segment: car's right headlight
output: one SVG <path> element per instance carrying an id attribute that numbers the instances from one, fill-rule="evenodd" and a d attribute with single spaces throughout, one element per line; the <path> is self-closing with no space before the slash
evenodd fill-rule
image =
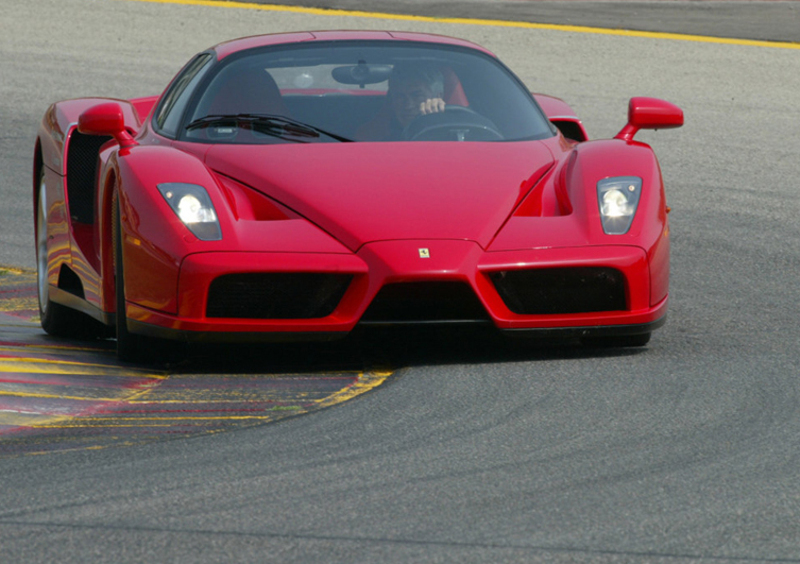
<path id="1" fill-rule="evenodd" d="M 605 234 L 618 235 L 627 233 L 633 221 L 641 194 L 642 179 L 638 177 L 614 177 L 601 180 L 597 183 L 597 193 L 599 209 L 603 227 Z"/>
<path id="2" fill-rule="evenodd" d="M 206 241 L 222 240 L 220 224 L 212 202 L 205 188 L 199 185 L 184 183 L 162 183 L 157 186 L 162 195 L 187 228 L 199 239 Z"/>

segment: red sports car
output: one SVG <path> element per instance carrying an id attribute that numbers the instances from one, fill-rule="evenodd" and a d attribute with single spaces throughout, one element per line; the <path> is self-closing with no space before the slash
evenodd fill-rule
<path id="1" fill-rule="evenodd" d="M 415 33 L 326 31 L 256 36 L 223 43 L 193 57 L 159 96 L 127 100 L 91 98 L 57 102 L 46 111 L 35 147 L 33 188 L 41 324 L 50 335 L 116 335 L 119 357 L 130 360 L 164 342 L 330 339 L 367 324 L 486 323 L 506 332 L 607 339 L 623 345 L 643 345 L 666 318 L 669 274 L 668 210 L 659 165 L 650 147 L 632 139 L 639 128 L 676 128 L 684 122 L 680 108 L 653 98 L 631 98 L 627 122 L 615 139 L 589 141 L 580 120 L 563 100 L 532 93 L 488 50 L 464 40 Z"/>

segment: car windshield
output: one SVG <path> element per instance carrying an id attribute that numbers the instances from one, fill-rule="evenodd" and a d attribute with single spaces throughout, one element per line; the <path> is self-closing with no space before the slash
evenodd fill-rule
<path id="1" fill-rule="evenodd" d="M 393 141 L 512 141 L 538 139 L 553 136 L 553 130 L 531 95 L 520 81 L 496 59 L 477 50 L 446 45 L 392 41 L 323 41 L 254 49 L 223 58 L 200 81 L 184 116 L 178 136 L 185 140 L 207 143 L 244 144 Z"/>

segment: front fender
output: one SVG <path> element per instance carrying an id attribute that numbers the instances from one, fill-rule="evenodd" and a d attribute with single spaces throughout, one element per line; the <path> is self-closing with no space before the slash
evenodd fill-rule
<path id="1" fill-rule="evenodd" d="M 177 313 L 177 295 L 179 268 L 182 260 L 188 253 L 214 250 L 217 242 L 199 241 L 170 208 L 157 188 L 159 183 L 178 182 L 197 184 L 205 187 L 216 209 L 221 211 L 225 206 L 215 178 L 198 158 L 170 147 L 148 146 L 138 146 L 118 152 L 116 161 L 121 220 L 125 277 L 126 299 L 141 306 L 173 314 Z"/>
<path id="2" fill-rule="evenodd" d="M 604 140 L 583 143 L 577 146 L 565 171 L 564 182 L 575 212 L 585 217 L 590 239 L 605 244 L 637 245 L 647 252 L 651 275 L 651 304 L 657 303 L 667 297 L 669 273 L 669 233 L 666 200 L 660 166 L 650 146 L 642 143 L 617 140 Z M 618 176 L 636 176 L 642 178 L 642 191 L 637 211 L 629 231 L 623 235 L 606 235 L 602 228 L 597 195 L 597 183 L 603 179 Z"/>

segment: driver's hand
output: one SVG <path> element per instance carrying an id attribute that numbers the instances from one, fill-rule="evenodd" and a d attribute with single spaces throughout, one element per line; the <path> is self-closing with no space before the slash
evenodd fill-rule
<path id="1" fill-rule="evenodd" d="M 439 98 L 432 98 L 428 99 L 420 104 L 420 114 L 423 115 L 431 114 L 445 111 L 445 103 L 443 99 Z"/>

